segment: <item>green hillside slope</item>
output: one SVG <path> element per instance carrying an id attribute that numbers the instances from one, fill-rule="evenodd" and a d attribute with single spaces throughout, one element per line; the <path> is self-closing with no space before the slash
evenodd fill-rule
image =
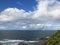
<path id="1" fill-rule="evenodd" d="M 48 45 L 60 45 L 60 30 L 58 30 L 55 34 L 48 39 L 47 44 Z"/>

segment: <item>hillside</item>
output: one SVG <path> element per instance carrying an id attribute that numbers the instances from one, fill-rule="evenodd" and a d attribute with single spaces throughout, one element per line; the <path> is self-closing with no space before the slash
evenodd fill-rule
<path id="1" fill-rule="evenodd" d="M 48 45 L 60 45 L 60 30 L 58 31 L 52 36 L 48 39 L 47 44 Z"/>

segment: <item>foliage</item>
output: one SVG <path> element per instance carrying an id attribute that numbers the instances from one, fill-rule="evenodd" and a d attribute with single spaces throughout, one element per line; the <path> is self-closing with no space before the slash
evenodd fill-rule
<path id="1" fill-rule="evenodd" d="M 47 45 L 60 45 L 60 31 L 59 29 L 56 33 L 47 40 Z"/>

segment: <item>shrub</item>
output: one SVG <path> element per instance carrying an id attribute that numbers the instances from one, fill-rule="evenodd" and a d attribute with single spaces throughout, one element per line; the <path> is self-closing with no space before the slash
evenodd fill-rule
<path id="1" fill-rule="evenodd" d="M 56 33 L 47 40 L 47 45 L 60 45 L 60 31 L 59 29 Z"/>

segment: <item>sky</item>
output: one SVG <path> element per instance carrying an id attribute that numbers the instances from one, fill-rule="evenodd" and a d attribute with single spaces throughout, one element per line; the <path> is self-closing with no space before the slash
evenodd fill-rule
<path id="1" fill-rule="evenodd" d="M 0 30 L 59 30 L 60 28 L 60 0 L 0 0 Z"/>
<path id="2" fill-rule="evenodd" d="M 0 0 L 0 11 L 1 11 L 7 8 L 13 8 L 24 9 L 26 11 L 33 11 L 36 6 L 37 3 L 36 0 Z"/>

